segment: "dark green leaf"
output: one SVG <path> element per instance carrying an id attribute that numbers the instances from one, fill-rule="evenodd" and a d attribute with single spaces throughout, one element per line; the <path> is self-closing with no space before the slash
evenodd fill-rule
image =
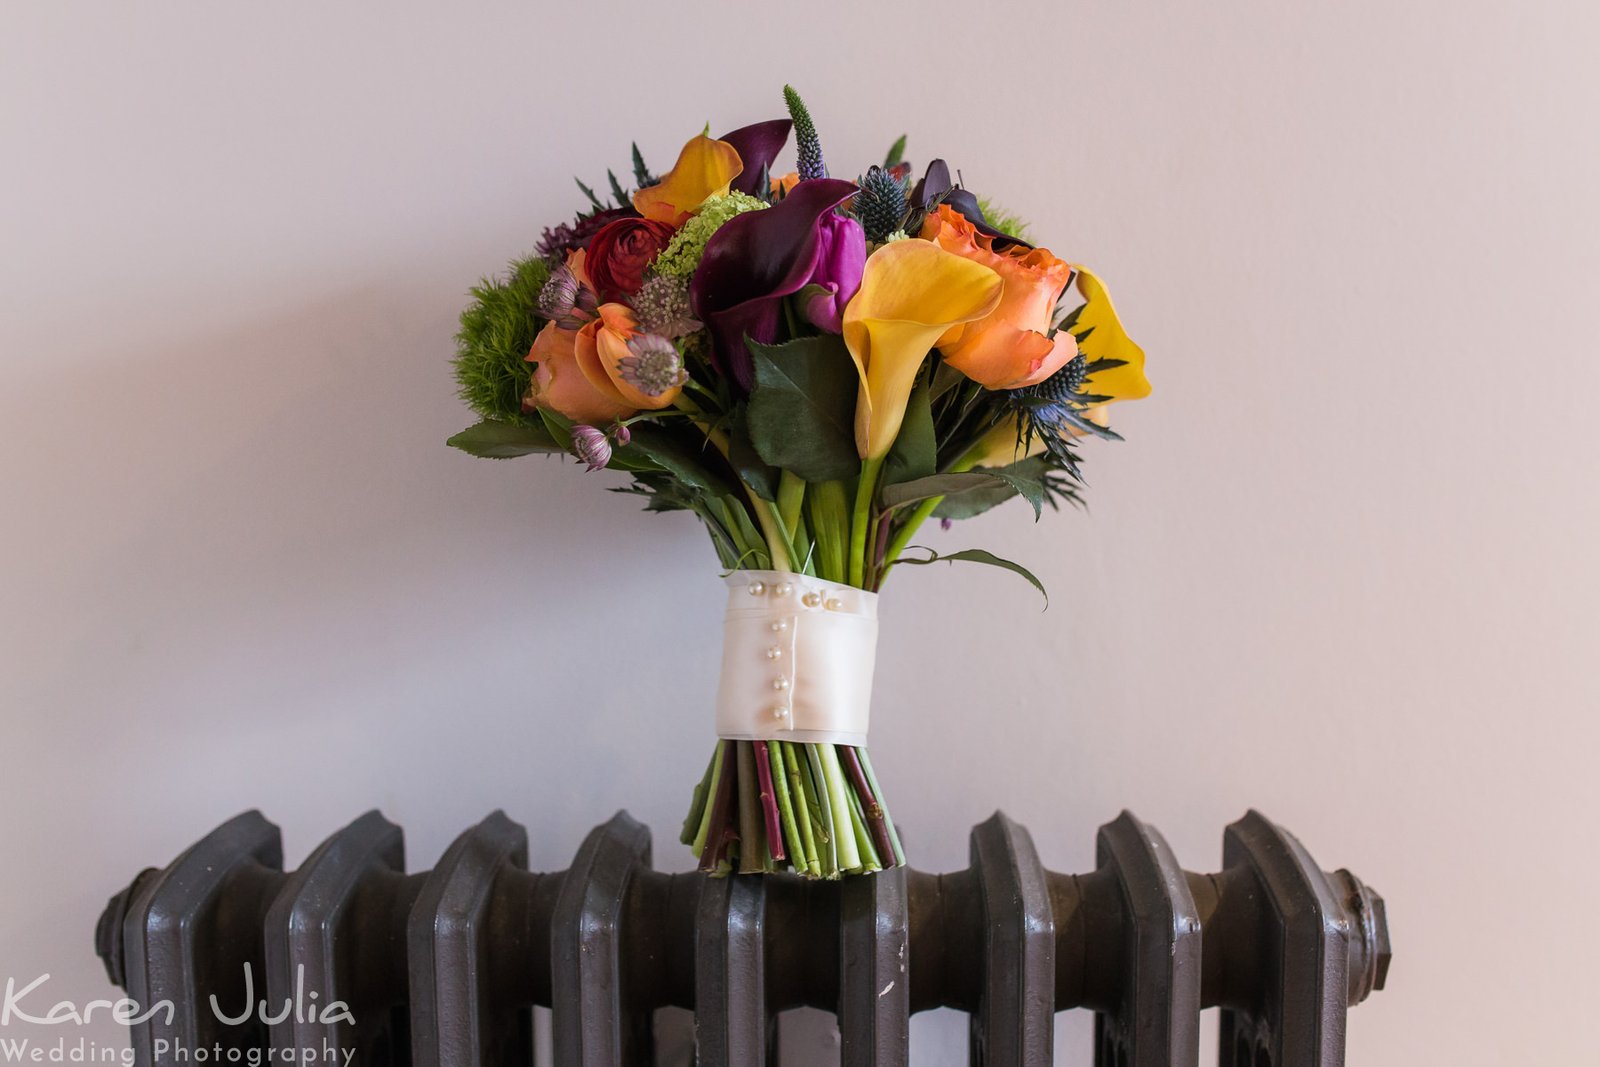
<path id="1" fill-rule="evenodd" d="M 449 438 L 447 444 L 477 457 L 502 459 L 534 454 L 560 453 L 566 451 L 544 427 L 485 420 Z"/>
<path id="2" fill-rule="evenodd" d="M 607 175 L 611 190 L 616 203 L 620 207 L 625 207 L 630 202 L 627 194 L 620 184 L 613 171 L 607 169 Z"/>
<path id="3" fill-rule="evenodd" d="M 575 177 L 574 180 L 580 189 L 586 196 L 596 210 L 605 210 L 606 205 L 599 201 L 593 189 Z"/>
<path id="4" fill-rule="evenodd" d="M 893 144 L 886 155 L 883 169 L 890 169 L 900 164 L 902 160 L 907 141 L 907 135 L 902 134 Z"/>
<path id="5" fill-rule="evenodd" d="M 1056 507 L 1060 498 L 1072 499 L 1073 493 L 1058 477 L 1052 482 L 1051 476 L 1060 474 L 1048 456 L 1038 455 L 1025 458 L 1002 468 L 984 470 L 997 476 L 997 483 L 991 487 L 975 489 L 952 496 L 946 496 L 934 511 L 934 516 L 943 519 L 959 520 L 975 517 L 1018 495 L 1020 482 L 1036 484 L 1041 499 Z"/>
<path id="6" fill-rule="evenodd" d="M 1044 598 L 1048 608 L 1048 594 L 1040 580 L 1025 567 L 981 549 L 969 549 L 941 556 L 925 546 L 910 546 L 929 552 L 929 557 L 925 559 L 915 559 L 902 556 L 896 563 L 902 564 L 925 565 L 937 562 L 973 562 L 998 567 L 1012 572 L 1022 577 L 1037 589 Z"/>
<path id="7" fill-rule="evenodd" d="M 662 427 L 643 422 L 630 426 L 631 443 L 613 450 L 612 468 L 628 470 L 665 470 L 690 489 L 708 491 L 719 496 L 732 491 L 725 481 L 712 472 L 704 463 L 704 453 L 700 446 L 680 439 Z"/>
<path id="8" fill-rule="evenodd" d="M 910 395 L 901 428 L 886 459 L 881 484 L 888 486 L 912 481 L 933 475 L 937 470 L 937 445 L 927 375 L 919 377 Z"/>
<path id="9" fill-rule="evenodd" d="M 858 472 L 860 464 L 854 437 L 854 419 L 859 377 L 841 336 L 821 335 L 770 346 L 746 340 L 753 359 L 755 382 L 745 414 L 751 443 L 762 459 L 773 466 L 790 470 L 808 481 L 827 481 L 848 478 Z"/>
<path id="10" fill-rule="evenodd" d="M 780 474 L 777 469 L 764 461 L 756 451 L 750 440 L 747 413 L 744 405 L 740 405 L 735 410 L 729 426 L 730 455 L 729 460 L 743 481 L 761 498 L 770 502 L 775 501 Z"/>
<path id="11" fill-rule="evenodd" d="M 1010 484 L 987 470 L 933 475 L 886 487 L 881 491 L 881 501 L 885 507 L 897 507 L 937 497 L 946 497 Z"/>

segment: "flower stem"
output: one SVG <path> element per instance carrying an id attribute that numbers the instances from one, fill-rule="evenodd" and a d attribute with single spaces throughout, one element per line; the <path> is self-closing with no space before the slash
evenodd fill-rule
<path id="1" fill-rule="evenodd" d="M 804 873 L 807 863 L 803 842 L 799 834 L 782 758 L 779 741 L 773 740 L 764 743 L 770 778 L 779 811 L 783 837 L 786 842 L 790 860 L 797 871 Z"/>
<path id="2" fill-rule="evenodd" d="M 839 481 L 828 481 L 811 486 L 806 498 L 816 550 L 817 573 L 828 581 L 843 582 L 847 577 L 848 525 L 850 520 L 844 485 Z"/>
<path id="3" fill-rule="evenodd" d="M 874 772 L 868 751 L 864 746 L 856 750 L 865 776 L 874 794 L 878 799 L 884 818 L 885 826 L 896 865 L 904 866 L 906 862 L 905 855 L 897 834 L 892 817 L 882 799 L 883 793 Z"/>
<path id="4" fill-rule="evenodd" d="M 762 873 L 765 867 L 762 837 L 762 816 L 752 748 L 750 742 L 736 741 L 734 744 L 738 769 L 738 799 L 739 873 Z"/>
<path id="5" fill-rule="evenodd" d="M 852 514 L 849 556 L 850 577 L 849 584 L 859 588 L 863 588 L 868 550 L 868 534 L 879 475 L 884 462 L 884 457 L 864 459 L 859 479 L 854 510 Z"/>
<path id="6" fill-rule="evenodd" d="M 856 821 L 852 812 L 843 775 L 834 744 L 819 744 L 812 746 L 817 750 L 829 798 L 829 804 L 834 814 L 839 865 L 843 871 L 857 871 L 863 866 L 855 835 Z"/>
<path id="7" fill-rule="evenodd" d="M 751 742 L 753 762 L 760 791 L 759 800 L 764 820 L 768 854 L 778 862 L 786 859 L 782 821 L 776 785 L 772 777 L 770 755 L 767 741 L 758 740 Z"/>
<path id="8" fill-rule="evenodd" d="M 784 768 L 790 780 L 791 797 L 798 809 L 796 817 L 806 863 L 806 872 L 812 877 L 821 877 L 821 865 L 813 822 L 815 804 L 810 798 L 810 792 L 802 778 L 801 762 L 795 751 L 795 744 L 781 741 L 776 743 L 783 758 Z"/>
<path id="9" fill-rule="evenodd" d="M 827 878 L 836 878 L 840 872 L 840 835 L 819 751 L 826 746 L 814 744 L 801 744 L 811 772 L 807 796 L 819 814 L 824 838 L 822 852 L 822 875 Z M 847 813 L 839 812 L 840 818 L 848 818 Z"/>
<path id="10" fill-rule="evenodd" d="M 858 798 L 864 818 L 877 850 L 885 865 L 892 867 L 896 853 L 888 833 L 883 807 L 865 774 L 855 748 L 847 746 L 839 746 L 841 761 Z"/>

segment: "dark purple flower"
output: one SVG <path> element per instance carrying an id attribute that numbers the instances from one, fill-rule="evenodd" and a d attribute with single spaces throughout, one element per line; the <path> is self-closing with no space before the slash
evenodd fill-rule
<path id="1" fill-rule="evenodd" d="M 743 390 L 748 392 L 753 382 L 752 360 L 743 340 L 771 343 L 777 340 L 783 299 L 801 290 L 816 276 L 824 242 L 820 232 L 827 227 L 830 240 L 838 236 L 841 256 L 849 231 L 840 231 L 829 222 L 834 208 L 855 193 L 855 183 L 836 179 L 817 179 L 798 183 L 786 198 L 768 209 L 743 213 L 726 222 L 710 239 L 691 283 L 691 300 L 696 317 L 706 324 L 711 336 L 713 362 Z M 861 280 L 859 262 L 851 293 Z M 856 240 L 862 240 L 858 224 L 853 231 Z M 844 279 L 835 279 L 843 292 Z"/>
<path id="2" fill-rule="evenodd" d="M 564 223 L 552 228 L 546 228 L 536 246 L 536 253 L 545 258 L 563 258 L 569 253 L 586 247 L 595 234 L 608 224 L 619 219 L 639 217 L 639 213 L 631 207 L 609 208 L 578 216 L 572 224 Z"/>
<path id="3" fill-rule="evenodd" d="M 776 157 L 786 144 L 792 125 L 790 119 L 778 119 L 758 123 L 739 128 L 717 139 L 734 146 L 744 167 L 731 184 L 731 190 L 755 196 L 765 196 L 766 190 L 762 185 L 763 175 L 767 173 Z"/>
<path id="4" fill-rule="evenodd" d="M 813 325 L 826 332 L 841 333 L 844 308 L 860 287 L 866 259 L 865 235 L 862 227 L 855 219 L 828 212 L 817 221 L 817 251 L 811 275 L 807 279 L 800 300 L 801 311 Z"/>

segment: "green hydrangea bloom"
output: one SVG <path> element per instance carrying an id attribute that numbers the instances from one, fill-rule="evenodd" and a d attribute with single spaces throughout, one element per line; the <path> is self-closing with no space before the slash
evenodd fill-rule
<path id="1" fill-rule="evenodd" d="M 758 198 L 739 192 L 732 192 L 727 195 L 712 197 L 683 225 L 653 262 L 652 267 L 657 274 L 681 277 L 690 276 L 700 263 L 707 242 L 715 231 L 730 219 L 739 214 L 767 207 L 766 203 Z"/>

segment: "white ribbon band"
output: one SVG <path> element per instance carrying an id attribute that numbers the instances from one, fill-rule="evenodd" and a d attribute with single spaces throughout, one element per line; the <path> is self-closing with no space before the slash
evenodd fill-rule
<path id="1" fill-rule="evenodd" d="M 716 715 L 717 736 L 732 740 L 781 740 L 861 746 L 866 744 L 877 635 L 877 594 L 804 575 L 742 569 L 727 576 L 729 597 L 725 620 L 723 659 Z"/>

